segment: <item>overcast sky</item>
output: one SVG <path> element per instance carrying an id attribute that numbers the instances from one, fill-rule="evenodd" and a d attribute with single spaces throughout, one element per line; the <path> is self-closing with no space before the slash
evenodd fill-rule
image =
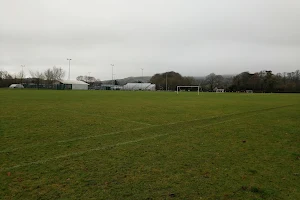
<path id="1" fill-rule="evenodd" d="M 143 67 L 145 76 L 151 76 L 155 73 L 159 73 L 167 71 L 176 71 L 184 75 L 203 76 L 213 72 L 217 74 L 233 74 L 245 71 L 256 72 L 264 69 L 271 70 L 275 73 L 300 69 L 300 0 L 294 0 L 79 0 L 0 0 L 0 70 L 4 70 L 14 73 L 22 70 L 20 65 L 24 65 L 28 76 L 28 70 L 43 71 L 49 67 L 56 66 L 65 69 L 68 75 L 68 63 L 67 58 L 71 58 L 71 80 L 80 75 L 92 75 L 102 80 L 111 79 L 111 64 L 115 65 L 114 69 L 115 77 L 120 78 L 131 76 L 141 76 Z"/>

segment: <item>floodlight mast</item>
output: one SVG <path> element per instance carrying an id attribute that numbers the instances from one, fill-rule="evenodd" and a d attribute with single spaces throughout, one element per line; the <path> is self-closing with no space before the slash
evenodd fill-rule
<path id="1" fill-rule="evenodd" d="M 67 59 L 69 62 L 69 67 L 68 80 L 70 80 L 70 61 L 73 59 L 68 58 Z"/>
<path id="2" fill-rule="evenodd" d="M 112 68 L 112 85 L 114 85 L 113 74 L 114 76 L 113 71 L 114 64 L 111 64 Z"/>

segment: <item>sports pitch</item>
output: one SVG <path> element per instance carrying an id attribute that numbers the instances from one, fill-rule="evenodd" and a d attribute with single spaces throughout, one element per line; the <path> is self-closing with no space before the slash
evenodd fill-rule
<path id="1" fill-rule="evenodd" d="M 203 93 L 185 92 L 178 95 L 174 92 L 134 92 L 112 91 L 72 91 L 0 90 L 0 198 L 5 199 L 173 199 L 300 199 L 300 94 L 281 94 Z"/>

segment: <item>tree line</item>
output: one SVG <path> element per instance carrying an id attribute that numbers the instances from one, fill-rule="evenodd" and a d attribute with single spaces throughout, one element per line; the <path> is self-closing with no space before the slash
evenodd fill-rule
<path id="1" fill-rule="evenodd" d="M 291 72 L 287 73 L 286 72 L 282 73 L 273 74 L 272 71 L 263 71 L 256 73 L 252 74 L 248 72 L 244 72 L 238 75 L 233 78 L 231 86 L 228 88 L 231 90 L 237 91 L 250 89 L 256 92 L 300 92 L 300 71 L 296 70 L 295 72 Z"/>
<path id="2" fill-rule="evenodd" d="M 28 88 L 29 87 L 38 88 L 47 88 L 51 89 L 52 88 L 54 83 L 61 80 L 65 77 L 66 72 L 62 69 L 55 66 L 51 67 L 53 68 L 49 68 L 42 72 L 29 70 L 29 74 L 30 78 L 24 78 L 26 77 L 26 73 L 22 70 L 22 71 L 13 75 L 9 74 L 8 72 L 4 70 L 0 70 L 0 87 L 8 87 L 12 84 L 16 83 L 20 83 L 24 85 L 24 86 Z M 76 79 L 80 81 L 83 81 L 88 83 L 93 87 L 101 85 L 101 81 L 91 76 L 78 76 Z"/>
<path id="3" fill-rule="evenodd" d="M 243 72 L 237 75 L 233 76 L 225 76 L 219 75 L 212 73 L 204 77 L 197 78 L 193 77 L 186 77 L 182 76 L 178 73 L 172 71 L 159 74 L 155 74 L 150 80 L 151 83 L 156 84 L 156 90 L 176 90 L 177 86 L 192 85 L 201 87 L 203 91 L 209 91 L 213 92 L 217 89 L 224 89 L 230 92 L 242 92 L 248 90 L 252 90 L 255 92 L 300 92 L 300 73 L 299 69 L 294 72 L 288 72 L 273 74 L 272 71 L 268 71 L 264 70 L 256 73 Z"/>
<path id="4" fill-rule="evenodd" d="M 264 70 L 256 73 L 244 72 L 234 76 L 223 76 L 212 73 L 204 77 L 199 77 L 183 76 L 177 72 L 172 71 L 153 75 L 150 80 L 151 83 L 156 84 L 156 90 L 176 90 L 178 85 L 187 86 L 187 85 L 200 86 L 203 91 L 214 91 L 217 89 L 224 89 L 227 91 L 237 92 L 238 91 L 252 90 L 255 92 L 300 92 L 300 71 L 288 72 L 274 74 L 270 71 Z M 56 81 L 64 79 L 65 71 L 55 66 L 42 72 L 36 71 L 29 71 L 31 78 L 29 79 L 24 79 L 25 75 L 23 71 L 14 75 L 9 74 L 8 71 L 0 70 L 0 87 L 7 87 L 14 83 L 20 83 L 30 85 L 36 85 L 38 89 L 39 87 L 47 88 L 51 88 Z M 101 85 L 101 81 L 91 76 L 78 76 L 77 80 L 88 82 L 93 87 Z"/>
<path id="5" fill-rule="evenodd" d="M 176 90 L 177 86 L 184 85 L 195 85 L 196 83 L 194 78 L 192 77 L 184 77 L 180 74 L 176 72 L 172 71 L 171 72 L 167 72 L 160 74 L 155 74 L 155 75 L 151 77 L 150 82 L 154 84 L 156 84 L 156 89 L 159 90 Z"/>
<path id="6" fill-rule="evenodd" d="M 96 87 L 101 86 L 102 82 L 101 83 L 100 79 L 98 79 L 92 76 L 85 76 L 79 75 L 81 76 L 77 76 L 76 80 L 81 81 L 83 81 L 89 84 L 89 87 L 95 88 Z"/>
<path id="7" fill-rule="evenodd" d="M 29 71 L 29 73 L 31 77 L 26 79 L 23 77 L 27 76 L 23 70 L 20 72 L 14 75 L 9 74 L 7 71 L 1 70 L 0 71 L 0 87 L 7 87 L 14 83 L 20 83 L 27 86 L 33 85 L 39 88 L 43 87 L 44 88 L 52 88 L 52 87 L 55 82 L 63 79 L 65 75 L 65 71 L 62 69 L 55 66 L 47 69 L 43 72 L 35 71 Z"/>

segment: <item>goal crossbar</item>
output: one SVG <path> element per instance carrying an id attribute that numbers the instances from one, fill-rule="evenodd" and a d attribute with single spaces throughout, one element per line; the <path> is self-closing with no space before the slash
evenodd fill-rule
<path id="1" fill-rule="evenodd" d="M 198 96 L 200 91 L 200 86 L 177 86 L 177 94 L 179 94 L 179 89 L 182 88 L 198 88 Z"/>

